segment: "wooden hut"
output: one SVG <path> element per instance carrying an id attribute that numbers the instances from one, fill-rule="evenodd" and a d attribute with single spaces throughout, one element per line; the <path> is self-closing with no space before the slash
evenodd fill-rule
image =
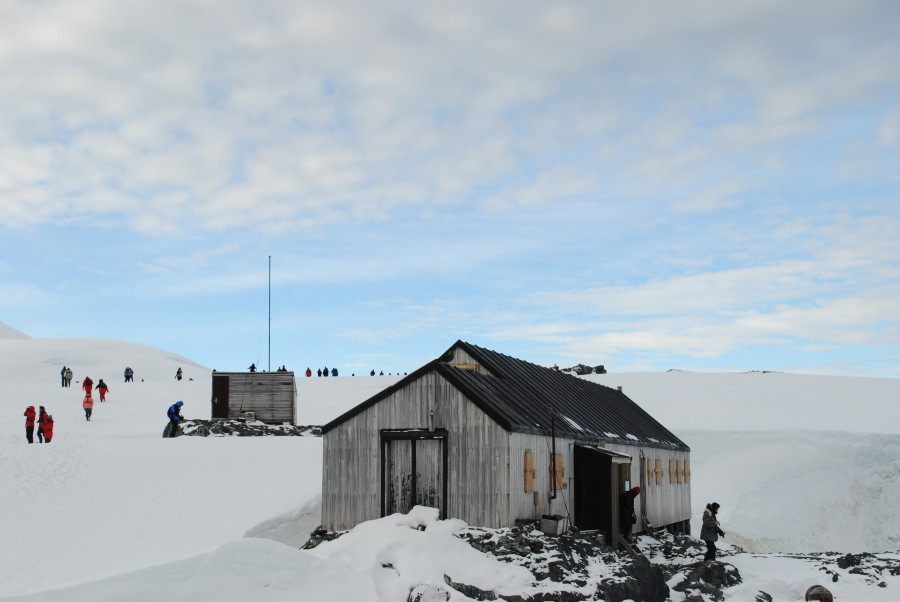
<path id="1" fill-rule="evenodd" d="M 296 385 L 293 372 L 212 372 L 211 419 L 247 419 L 258 420 L 269 424 L 296 423 Z"/>
<path id="2" fill-rule="evenodd" d="M 603 533 L 611 543 L 618 542 L 619 501 L 624 490 L 639 484 L 643 490 L 636 506 L 638 532 L 650 525 L 686 532 L 690 517 L 690 448 L 620 391 L 458 340 L 446 353 L 324 426 L 322 526 L 330 530 L 349 529 L 360 522 L 411 509 L 416 504 L 438 507 L 441 516 L 460 518 L 471 525 L 499 528 L 549 515 L 564 517 L 563 524 Z"/>

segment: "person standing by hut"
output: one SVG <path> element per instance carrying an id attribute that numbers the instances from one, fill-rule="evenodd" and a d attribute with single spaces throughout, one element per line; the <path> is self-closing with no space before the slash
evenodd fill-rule
<path id="1" fill-rule="evenodd" d="M 65 387 L 70 387 L 72 379 L 74 375 L 74 374 L 71 368 L 69 367 L 70 368 L 66 368 L 65 377 Z"/>
<path id="2" fill-rule="evenodd" d="M 105 402 L 105 398 L 109 388 L 101 377 L 97 385 L 97 389 L 99 393 L 99 397 L 101 402 Z"/>
<path id="3" fill-rule="evenodd" d="M 36 421 L 37 431 L 37 435 L 39 443 L 44 443 L 44 426 L 46 419 L 47 414 L 45 409 L 43 405 L 39 406 L 38 415 Z"/>
<path id="4" fill-rule="evenodd" d="M 25 426 L 26 434 L 26 439 L 29 444 L 33 444 L 33 440 L 35 421 L 36 413 L 33 405 L 31 406 L 27 406 L 23 416 L 26 418 Z"/>
<path id="5" fill-rule="evenodd" d="M 85 412 L 86 421 L 90 421 L 92 413 L 92 409 L 94 404 L 92 396 L 90 394 L 86 394 L 83 400 L 83 408 Z"/>
<path id="6" fill-rule="evenodd" d="M 639 486 L 635 486 L 621 495 L 620 502 L 620 530 L 622 537 L 630 543 L 633 526 L 637 521 L 634 505 L 636 497 L 639 495 L 641 490 Z"/>
<path id="7" fill-rule="evenodd" d="M 720 506 L 718 503 L 714 502 L 707 505 L 702 518 L 702 522 L 700 538 L 706 542 L 707 550 L 704 557 L 704 561 L 715 561 L 717 551 L 715 543 L 719 536 L 724 536 L 725 534 L 719 526 L 719 522 L 717 518 L 717 513 Z"/>

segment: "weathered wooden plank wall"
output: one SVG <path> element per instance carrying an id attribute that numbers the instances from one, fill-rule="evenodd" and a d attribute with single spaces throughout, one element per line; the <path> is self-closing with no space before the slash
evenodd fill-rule
<path id="1" fill-rule="evenodd" d="M 274 372 L 252 373 L 239 372 L 241 373 L 217 373 L 212 376 L 228 376 L 229 382 L 228 419 L 240 419 L 243 412 L 254 412 L 256 419 L 266 423 L 279 424 L 286 422 L 292 424 L 296 423 L 296 386 L 293 372 Z"/>
<path id="2" fill-rule="evenodd" d="M 322 525 L 328 530 L 346 529 L 381 515 L 381 470 L 380 431 L 386 429 L 444 429 L 448 431 L 448 515 L 476 525 L 501 527 L 509 523 L 508 434 L 438 374 L 431 372 L 326 433 L 324 439 Z"/>

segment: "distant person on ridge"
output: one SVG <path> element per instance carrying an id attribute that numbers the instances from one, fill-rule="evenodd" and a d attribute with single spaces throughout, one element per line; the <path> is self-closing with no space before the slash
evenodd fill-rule
<path id="1" fill-rule="evenodd" d="M 338 371 L 336 368 L 332 368 L 331 374 L 333 377 L 337 377 L 338 375 Z"/>
<path id="2" fill-rule="evenodd" d="M 307 378 L 311 377 L 312 373 L 311 369 L 308 366 L 305 373 Z"/>
<path id="3" fill-rule="evenodd" d="M 183 401 L 179 400 L 168 408 L 167 414 L 169 421 L 168 438 L 175 438 L 180 424 L 185 418 L 181 415 L 181 409 L 183 405 Z"/>
<path id="4" fill-rule="evenodd" d="M 370 376 L 375 376 L 375 374 L 376 374 L 374 369 L 372 369 L 370 373 Z"/>
<path id="5" fill-rule="evenodd" d="M 126 368 L 124 372 L 124 382 L 128 383 L 129 382 L 133 382 L 133 371 L 130 367 L 126 367 Z"/>
<path id="6" fill-rule="evenodd" d="M 86 397 L 91 397 L 92 393 L 93 385 L 93 380 L 87 375 L 82 382 L 82 388 L 84 389 Z"/>
<path id="7" fill-rule="evenodd" d="M 44 432 L 43 428 L 47 415 L 44 406 L 39 406 L 38 415 L 36 420 L 37 424 L 37 435 L 39 443 L 44 443 Z"/>
<path id="8" fill-rule="evenodd" d="M 329 370 L 326 365 L 326 367 L 323 368 L 322 373 L 322 374 L 324 377 L 328 377 L 329 375 Z"/>
<path id="9" fill-rule="evenodd" d="M 252 363 L 249 368 L 249 372 L 253 373 L 256 372 L 256 368 L 255 363 Z"/>
<path id="10" fill-rule="evenodd" d="M 99 393 L 99 397 L 101 402 L 105 402 L 106 393 L 110 390 L 101 377 L 97 385 L 97 389 Z"/>
<path id="11" fill-rule="evenodd" d="M 27 406 L 24 415 L 26 419 L 25 427 L 26 433 L 26 439 L 30 445 L 33 443 L 33 439 L 35 420 L 36 413 L 35 412 L 34 406 Z"/>
<path id="12" fill-rule="evenodd" d="M 65 387 L 67 386 L 66 379 L 66 370 L 67 370 L 66 366 L 63 366 L 60 372 L 61 378 L 61 387 Z"/>
<path id="13" fill-rule="evenodd" d="M 183 373 L 183 372 L 181 367 L 179 367 L 176 372 L 176 380 L 180 381 L 181 379 L 182 381 Z"/>
<path id="14" fill-rule="evenodd" d="M 320 377 L 322 376 L 322 372 L 321 369 L 317 369 L 317 376 Z"/>
<path id="15" fill-rule="evenodd" d="M 70 387 L 72 379 L 74 375 L 72 369 L 70 368 L 66 368 L 65 377 L 66 384 L 65 385 L 66 387 Z"/>
<path id="16" fill-rule="evenodd" d="M 92 409 L 94 404 L 92 396 L 88 393 L 83 400 L 83 408 L 85 412 L 86 421 L 90 421 L 92 413 Z"/>
<path id="17" fill-rule="evenodd" d="M 702 522 L 700 538 L 706 542 L 707 550 L 704 557 L 704 561 L 715 561 L 717 551 L 715 543 L 719 536 L 724 536 L 725 534 L 719 526 L 719 522 L 717 518 L 717 513 L 720 506 L 718 503 L 714 502 L 707 505 L 702 518 Z"/>

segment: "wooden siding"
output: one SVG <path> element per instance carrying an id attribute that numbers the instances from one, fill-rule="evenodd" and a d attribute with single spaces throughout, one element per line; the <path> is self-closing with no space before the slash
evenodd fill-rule
<path id="1" fill-rule="evenodd" d="M 509 523 L 502 526 L 512 526 L 516 518 L 527 519 L 538 519 L 545 514 L 556 514 L 568 517 L 574 507 L 572 481 L 574 474 L 574 457 L 572 453 L 572 440 L 556 438 L 556 453 L 563 455 L 563 489 L 558 491 L 555 499 L 551 499 L 552 491 L 551 468 L 552 442 L 550 437 L 523 433 L 508 433 L 510 452 L 510 493 Z M 526 450 L 532 453 L 535 473 L 533 481 L 533 491 L 525 492 L 524 487 L 525 457 Z"/>
<path id="2" fill-rule="evenodd" d="M 669 460 L 678 461 L 689 461 L 690 453 L 676 450 L 610 444 L 604 446 L 605 449 L 632 456 L 631 471 L 631 486 L 639 485 L 642 491 L 637 501 L 636 514 L 641 517 L 640 509 L 644 508 L 647 520 L 654 526 L 659 527 L 691 519 L 691 504 L 690 483 L 678 482 L 670 483 L 668 472 Z M 660 460 L 664 473 L 660 483 L 656 484 L 655 473 L 652 482 L 647 482 L 645 466 L 643 479 L 640 454 L 642 449 L 646 460 L 655 470 L 656 460 Z M 636 525 L 635 531 L 641 530 L 642 526 Z"/>
<path id="3" fill-rule="evenodd" d="M 330 530 L 342 530 L 381 516 L 381 461 L 380 434 L 383 430 L 444 428 L 448 433 L 448 465 L 446 477 L 448 481 L 447 514 L 473 525 L 496 527 L 508 526 L 514 518 L 509 516 L 509 434 L 438 374 L 429 372 L 325 433 L 323 437 L 323 479 L 322 526 Z"/>
<path id="4" fill-rule="evenodd" d="M 240 372 L 222 373 L 212 373 L 213 382 L 223 378 L 228 378 L 228 401 L 227 418 L 239 420 L 244 412 L 253 412 L 256 419 L 266 423 L 275 424 L 287 423 L 296 424 L 296 386 L 293 372 Z M 217 402 L 214 394 L 213 403 Z"/>

